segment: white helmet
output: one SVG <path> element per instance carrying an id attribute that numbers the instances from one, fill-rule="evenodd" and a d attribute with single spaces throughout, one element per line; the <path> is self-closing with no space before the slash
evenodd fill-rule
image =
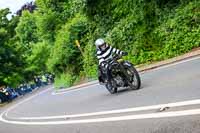
<path id="1" fill-rule="evenodd" d="M 102 38 L 100 38 L 96 40 L 95 43 L 96 47 L 98 47 L 106 43 L 105 42 Z"/>

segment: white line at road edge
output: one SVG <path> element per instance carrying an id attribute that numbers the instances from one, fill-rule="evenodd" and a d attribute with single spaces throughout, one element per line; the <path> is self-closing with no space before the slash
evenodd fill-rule
<path id="1" fill-rule="evenodd" d="M 3 119 L 2 120 L 3 122 L 11 124 L 24 125 L 53 125 L 70 124 L 77 124 L 92 123 L 109 122 L 130 120 L 148 119 L 157 118 L 162 118 L 171 117 L 180 116 L 195 115 L 199 115 L 200 113 L 200 109 L 193 109 L 193 110 L 175 111 L 171 112 L 157 113 L 146 114 L 136 115 L 129 115 L 117 117 L 101 118 L 93 119 L 77 120 L 61 121 L 57 121 L 39 122 L 30 122 L 14 121 L 10 121 Z"/>
<path id="2" fill-rule="evenodd" d="M 160 113 L 141 114 L 137 115 L 128 115 L 116 117 L 109 117 L 90 119 L 69 120 L 46 121 L 37 121 L 31 122 L 31 120 L 37 120 L 52 119 L 59 118 L 59 116 L 41 117 L 30 117 L 24 118 L 25 120 L 29 120 L 27 121 L 20 121 L 23 120 L 19 118 L 15 118 L 16 120 L 7 120 L 3 118 L 3 114 L 8 112 L 5 112 L 0 115 L 0 121 L 7 123 L 21 125 L 49 125 L 68 124 L 74 124 L 89 123 L 108 122 L 115 121 L 130 120 L 143 119 L 158 118 L 173 117 L 178 116 L 195 115 L 200 114 L 200 109 L 195 109 L 191 110 L 175 111 Z M 200 104 L 200 99 L 196 99 L 198 100 L 195 100 L 180 102 L 166 104 L 162 104 L 150 106 L 140 107 L 125 109 L 109 111 L 98 112 L 94 113 L 89 113 L 83 114 L 60 116 L 60 118 L 69 118 L 85 116 L 100 115 L 112 114 L 117 113 L 123 113 L 128 112 L 141 111 L 154 109 L 158 109 L 162 107 L 174 107 L 190 105 Z M 13 118 L 9 118 L 9 119 L 13 119 Z"/>
<path id="3" fill-rule="evenodd" d="M 14 119 L 23 120 L 40 120 L 55 119 L 72 118 L 82 117 L 95 116 L 102 115 L 115 114 L 124 113 L 140 111 L 150 110 L 163 108 L 166 107 L 171 107 L 169 108 L 176 107 L 192 105 L 195 105 L 200 104 L 200 99 L 198 99 L 196 100 L 184 101 L 180 102 L 164 104 L 154 105 L 150 106 L 138 107 L 130 108 L 115 110 L 105 111 L 89 113 L 80 114 L 70 115 L 64 115 L 54 116 L 38 117 L 24 117 L 16 118 Z"/>
<path id="4" fill-rule="evenodd" d="M 1 117 L 5 114 L 6 117 L 7 115 L 7 113 L 15 108 L 20 105 L 36 97 L 37 96 L 42 94 L 52 89 L 54 87 L 50 87 L 50 88 L 45 90 L 30 97 L 18 103 L 13 106 L 12 106 L 6 110 L 2 113 L 0 115 L 0 120 L 1 122 L 3 118 Z"/>
<path id="5" fill-rule="evenodd" d="M 60 91 L 54 91 L 50 94 L 52 95 L 56 95 L 68 93 L 79 91 L 83 89 L 85 89 L 89 87 L 95 86 L 100 83 L 95 83 L 93 84 L 79 88 L 74 88 L 76 89 L 72 88 L 74 89 L 66 89 L 59 92 Z"/>

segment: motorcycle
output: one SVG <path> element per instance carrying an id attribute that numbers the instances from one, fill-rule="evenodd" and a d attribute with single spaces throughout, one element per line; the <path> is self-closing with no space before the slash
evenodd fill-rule
<path id="1" fill-rule="evenodd" d="M 108 60 L 107 62 L 109 65 L 109 70 L 111 78 L 111 80 L 110 81 L 105 83 L 105 86 L 110 93 L 112 94 L 116 93 L 119 87 L 130 87 L 130 89 L 134 90 L 138 90 L 140 88 L 141 84 L 141 80 L 139 74 L 135 68 L 133 64 L 128 61 L 123 60 L 121 55 L 115 55 L 113 58 Z"/>

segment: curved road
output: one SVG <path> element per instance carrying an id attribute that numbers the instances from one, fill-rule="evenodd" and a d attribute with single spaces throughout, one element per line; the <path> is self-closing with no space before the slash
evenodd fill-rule
<path id="1" fill-rule="evenodd" d="M 162 67 L 142 73 L 140 73 L 142 82 L 142 86 L 140 90 L 134 91 L 122 90 L 118 93 L 114 95 L 109 94 L 107 90 L 104 87 L 97 84 L 91 85 L 83 88 L 53 93 L 52 86 L 48 86 L 41 91 L 37 92 L 31 96 L 17 100 L 17 102 L 0 109 L 0 133 L 63 133 L 199 133 L 200 129 L 200 57 L 193 58 Z"/>

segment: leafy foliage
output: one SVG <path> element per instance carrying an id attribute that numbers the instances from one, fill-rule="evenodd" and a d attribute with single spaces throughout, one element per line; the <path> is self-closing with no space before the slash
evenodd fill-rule
<path id="1" fill-rule="evenodd" d="M 189 4 L 181 6 L 180 7 L 176 9 L 176 13 L 165 20 L 165 23 L 164 23 L 154 30 L 155 36 L 158 36 L 160 40 L 158 41 L 163 44 L 161 52 L 165 58 L 170 57 L 184 53 L 190 50 L 195 47 L 199 47 L 200 45 L 200 12 L 199 10 L 200 2 L 190 2 Z"/>
<path id="2" fill-rule="evenodd" d="M 17 35 L 16 35 L 19 39 L 21 44 L 28 49 L 30 48 L 31 43 L 33 43 L 37 42 L 37 33 L 36 29 L 37 29 L 35 21 L 35 17 L 30 13 L 26 11 L 24 11 L 22 15 L 22 17 L 20 17 L 20 21 L 17 26 L 16 29 L 16 31 Z"/>
<path id="3" fill-rule="evenodd" d="M 27 66 L 26 71 L 33 72 L 35 72 L 35 74 L 39 74 L 36 72 L 40 72 L 42 70 L 43 72 L 47 72 L 46 69 L 46 63 L 50 53 L 51 45 L 47 45 L 49 44 L 46 42 L 38 42 L 38 43 L 33 45 L 32 47 L 32 51 L 31 55 L 26 58 L 26 62 L 28 63 L 28 68 Z"/>
<path id="4" fill-rule="evenodd" d="M 76 81 L 83 78 L 95 79 L 97 75 L 97 65 L 96 52 L 94 42 L 97 38 L 105 38 L 109 44 L 113 46 L 128 52 L 130 54 L 125 58 L 136 64 L 138 64 L 166 59 L 179 55 L 200 46 L 200 2 L 196 0 L 128 0 L 67 0 L 36 0 L 37 9 L 32 13 L 22 9 L 22 16 L 13 17 L 10 22 L 5 16 L 10 13 L 8 9 L 0 11 L 1 22 L 0 23 L 0 62 L 2 67 L 0 69 L 0 84 L 7 84 L 12 82 L 16 84 L 25 80 L 30 80 L 33 75 L 43 73 L 48 71 L 56 74 L 56 86 L 58 87 L 71 85 Z M 80 42 L 80 48 L 75 45 L 76 39 Z"/>
<path id="5" fill-rule="evenodd" d="M 0 10 L 0 67 L 0 85 L 10 85 L 15 86 L 22 78 L 23 80 L 23 76 L 20 76 L 20 72 L 22 72 L 24 63 L 21 56 L 19 55 L 21 55 L 17 49 L 17 44 L 15 43 L 15 39 L 14 37 L 16 33 L 15 33 L 14 29 L 16 26 L 18 22 L 18 18 L 16 17 L 9 21 L 6 16 L 9 14 L 9 9 L 3 9 L 5 10 Z"/>

